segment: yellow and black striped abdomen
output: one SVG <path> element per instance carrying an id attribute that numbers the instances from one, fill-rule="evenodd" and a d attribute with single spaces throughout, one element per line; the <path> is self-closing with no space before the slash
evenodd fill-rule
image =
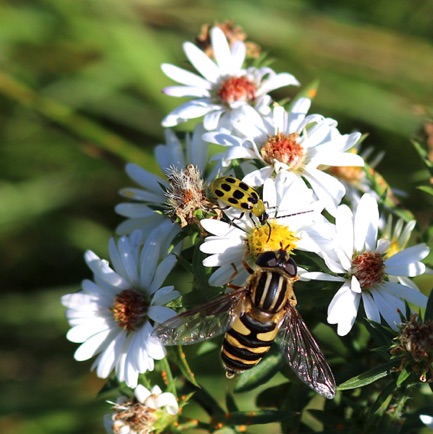
<path id="1" fill-rule="evenodd" d="M 235 321 L 231 328 L 225 335 L 221 351 L 221 357 L 225 367 L 227 377 L 232 378 L 236 375 L 255 366 L 269 350 L 278 332 L 278 325 L 274 320 L 273 316 L 265 316 L 267 320 L 263 321 L 263 313 L 256 315 L 257 311 L 254 307 L 250 311 L 243 314 Z M 254 317 L 260 316 L 261 320 Z"/>

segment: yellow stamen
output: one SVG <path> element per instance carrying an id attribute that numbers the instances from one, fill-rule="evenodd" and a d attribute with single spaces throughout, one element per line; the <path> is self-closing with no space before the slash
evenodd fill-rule
<path id="1" fill-rule="evenodd" d="M 282 225 L 276 222 L 276 220 L 268 220 L 267 223 L 257 227 L 248 235 L 247 239 L 249 255 L 254 259 L 264 252 L 269 251 L 278 251 L 283 245 L 289 254 L 297 247 L 299 239 L 294 232 L 290 230 L 288 226 Z"/>
<path id="2" fill-rule="evenodd" d="M 396 239 L 393 239 L 390 244 L 389 248 L 387 249 L 385 253 L 385 257 L 388 258 L 394 255 L 400 251 L 402 250 L 401 247 Z"/>

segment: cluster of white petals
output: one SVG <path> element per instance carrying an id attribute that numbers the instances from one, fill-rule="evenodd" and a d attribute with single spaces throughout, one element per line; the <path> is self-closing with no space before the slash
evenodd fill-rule
<path id="1" fill-rule="evenodd" d="M 79 361 L 87 360 L 98 354 L 92 367 L 100 378 L 106 378 L 114 371 L 118 379 L 131 387 L 137 387 L 138 375 L 154 369 L 154 361 L 164 358 L 166 353 L 163 345 L 151 337 L 155 323 L 162 323 L 176 313 L 164 305 L 180 295 L 172 286 L 160 287 L 175 264 L 175 256 L 166 256 L 158 265 L 160 232 L 154 232 L 142 247 L 139 242 L 140 238 L 139 232 L 134 232 L 130 237 L 122 236 L 116 244 L 112 238 L 108 246 L 113 269 L 109 264 L 90 251 L 86 252 L 85 259 L 94 276 L 93 280 L 83 280 L 81 291 L 63 296 L 62 303 L 67 308 L 66 315 L 71 327 L 67 335 L 68 340 L 82 344 L 75 352 L 75 359 Z M 126 303 L 129 295 L 145 302 L 135 327 L 131 330 L 121 324 L 115 314 L 115 309 L 124 294 Z"/>
<path id="2" fill-rule="evenodd" d="M 290 254 L 304 252 L 301 257 L 316 256 L 312 262 L 298 267 L 299 279 L 335 282 L 339 285 L 328 307 L 327 322 L 337 325 L 337 333 L 342 336 L 350 332 L 359 314 L 360 305 L 368 319 L 378 323 L 382 321 L 397 331 L 407 303 L 420 308 L 426 307 L 427 298 L 410 279 L 427 271 L 422 261 L 430 251 L 426 244 L 408 245 L 415 222 L 388 224 L 384 230 L 379 213 L 378 196 L 361 176 L 355 185 L 337 176 L 331 169 L 354 169 L 363 171 L 364 159 L 358 152 L 362 133 L 341 134 L 335 120 L 319 114 L 308 114 L 313 101 L 301 95 L 285 106 L 275 103 L 268 92 L 299 83 L 291 73 L 277 73 L 269 67 L 248 67 L 246 45 L 242 40 L 230 44 L 221 28 L 215 26 L 209 32 L 212 54 L 207 54 L 189 41 L 182 47 L 194 72 L 169 64 L 162 64 L 162 71 L 178 84 L 164 88 L 165 95 L 190 98 L 163 118 L 166 142 L 155 147 L 155 156 L 161 176 L 132 162 L 126 165 L 126 173 L 136 185 L 121 190 L 120 194 L 129 201 L 118 204 L 115 211 L 126 219 L 117 227 L 118 239 L 109 241 L 110 264 L 89 250 L 84 257 L 93 274 L 93 280 L 83 280 L 81 291 L 61 297 L 70 326 L 67 339 L 80 344 L 74 358 L 80 361 L 96 357 L 92 367 L 101 379 L 113 375 L 135 391 L 135 399 L 149 415 L 149 425 L 153 422 L 153 414 L 161 409 L 173 417 L 179 410 L 175 396 L 156 386 L 149 390 L 139 383 L 139 375 L 154 370 L 155 361 L 166 357 L 166 349 L 152 334 L 156 326 L 176 314 L 167 305 L 181 294 L 164 283 L 182 252 L 184 240 L 195 231 L 191 244 L 201 239 L 200 249 L 206 256 L 201 265 L 214 268 L 209 280 L 210 286 L 245 285 L 254 262 L 262 251 L 284 249 Z M 251 213 L 251 203 L 244 199 L 243 208 L 210 194 L 212 182 L 217 178 L 236 175 L 255 193 L 256 188 L 264 214 Z M 174 212 L 184 208 L 176 200 L 191 200 L 193 188 L 173 191 L 173 187 L 191 167 L 198 178 L 195 201 L 203 201 L 203 207 L 188 209 L 190 220 Z M 115 413 L 105 418 L 107 432 L 126 434 L 149 432 L 135 428 Z M 184 121 L 200 119 L 193 132 L 183 140 L 171 129 Z M 320 257 L 326 265 L 328 271 L 314 271 Z M 123 396 L 116 405 L 119 412 L 127 401 Z M 431 416 L 425 416 L 424 423 L 431 423 Z"/>

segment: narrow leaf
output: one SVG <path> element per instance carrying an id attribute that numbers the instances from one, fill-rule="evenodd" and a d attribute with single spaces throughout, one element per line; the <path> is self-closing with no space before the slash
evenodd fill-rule
<path id="1" fill-rule="evenodd" d="M 433 320 L 433 287 L 428 298 L 427 304 L 424 317 L 424 322 Z"/>
<path id="2" fill-rule="evenodd" d="M 260 411 L 248 412 L 242 412 L 240 411 L 229 413 L 224 414 L 223 417 L 214 419 L 216 427 L 220 424 L 225 425 L 246 425 L 265 424 L 269 423 L 280 422 L 285 419 L 289 416 L 287 412 L 283 411 L 271 410 L 258 410 Z"/>
<path id="3" fill-rule="evenodd" d="M 425 192 L 426 193 L 433 196 L 433 188 L 429 186 L 418 186 L 417 189 L 418 189 Z"/>
<path id="4" fill-rule="evenodd" d="M 382 390 L 373 404 L 370 408 L 368 413 L 369 415 L 368 420 L 371 420 L 373 416 L 379 409 L 384 403 L 388 404 L 388 401 L 396 387 L 395 383 L 394 381 L 390 381 Z"/>
<path id="5" fill-rule="evenodd" d="M 186 358 L 186 356 L 181 346 L 175 347 L 166 347 L 170 355 L 170 359 L 180 370 L 183 376 L 191 383 L 196 387 L 200 387 L 200 386 L 195 379 L 195 376 L 188 364 Z"/>
<path id="6" fill-rule="evenodd" d="M 386 376 L 393 372 L 393 368 L 399 363 L 395 360 L 391 360 L 384 364 L 377 366 L 374 368 L 350 379 L 338 386 L 338 390 L 348 390 L 356 388 L 365 386 L 374 382 L 381 378 Z"/>
<path id="7" fill-rule="evenodd" d="M 410 376 L 410 372 L 405 369 L 403 369 L 400 373 L 397 380 L 397 385 L 399 386 Z"/>
<path id="8" fill-rule="evenodd" d="M 250 370 L 243 373 L 240 377 L 235 388 L 235 392 L 246 392 L 252 390 L 265 383 L 278 372 L 279 372 L 284 364 L 281 354 L 279 352 L 274 354 L 269 354 L 256 366 Z"/>

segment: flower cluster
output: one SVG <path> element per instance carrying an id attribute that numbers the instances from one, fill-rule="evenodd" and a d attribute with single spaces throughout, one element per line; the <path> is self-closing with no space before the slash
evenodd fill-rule
<path id="1" fill-rule="evenodd" d="M 248 278 L 248 269 L 263 252 L 281 250 L 305 258 L 298 268 L 299 280 L 337 282 L 340 288 L 330 285 L 328 291 L 335 291 L 328 308 L 327 322 L 336 325 L 338 335 L 348 335 L 359 316 L 398 330 L 407 301 L 414 308 L 425 308 L 427 299 L 410 279 L 425 272 L 423 260 L 430 251 L 424 243 L 406 248 L 416 222 L 398 220 L 394 228 L 390 219 L 384 227 L 385 210 L 380 214 L 377 194 L 363 176 L 364 159 L 358 151 L 361 139 L 360 132 L 340 133 L 335 120 L 318 114 L 308 114 L 312 101 L 302 95 L 284 106 L 273 100 L 269 93 L 287 86 L 300 86 L 298 80 L 290 73 L 277 73 L 267 66 L 253 66 L 244 41 L 233 32 L 226 36 L 223 25 L 208 30 L 206 50 L 186 41 L 184 53 L 195 72 L 168 64 L 162 64 L 163 73 L 179 84 L 163 89 L 168 96 L 191 98 L 163 118 L 166 142 L 155 147 L 155 157 L 164 176 L 158 176 L 131 162 L 125 170 L 137 186 L 121 189 L 121 195 L 130 200 L 116 206 L 116 212 L 126 218 L 117 229 L 118 239 L 109 242 L 110 263 L 87 251 L 85 258 L 94 280 L 84 280 L 81 291 L 62 297 L 71 328 L 66 338 L 81 345 L 74 354 L 77 361 L 97 357 L 93 365 L 100 378 L 112 376 L 136 391 L 134 401 L 121 400 L 114 407 L 114 416 L 107 419 L 112 432 L 151 433 L 156 413 L 164 405 L 171 416 L 177 413 L 177 403 L 173 395 L 161 394 L 160 388 L 149 391 L 140 384 L 140 375 L 154 370 L 155 364 L 166 356 L 165 347 L 151 335 L 156 326 L 174 316 L 173 301 L 181 294 L 171 286 L 163 286 L 176 263 L 193 244 L 206 256 L 201 264 L 191 263 L 193 274 L 204 274 L 197 267 L 212 268 L 209 286 L 243 286 Z M 241 199 L 239 204 L 230 206 L 231 190 L 218 199 L 212 190 L 213 181 L 224 176 L 235 177 L 260 194 L 258 205 Z M 187 120 L 196 120 L 195 130 L 181 139 L 172 128 Z M 326 320 L 326 313 L 317 311 L 317 321 Z M 211 155 L 210 146 L 221 150 Z M 327 267 L 317 268 L 320 262 Z M 348 176 L 356 170 L 357 176 Z"/>

